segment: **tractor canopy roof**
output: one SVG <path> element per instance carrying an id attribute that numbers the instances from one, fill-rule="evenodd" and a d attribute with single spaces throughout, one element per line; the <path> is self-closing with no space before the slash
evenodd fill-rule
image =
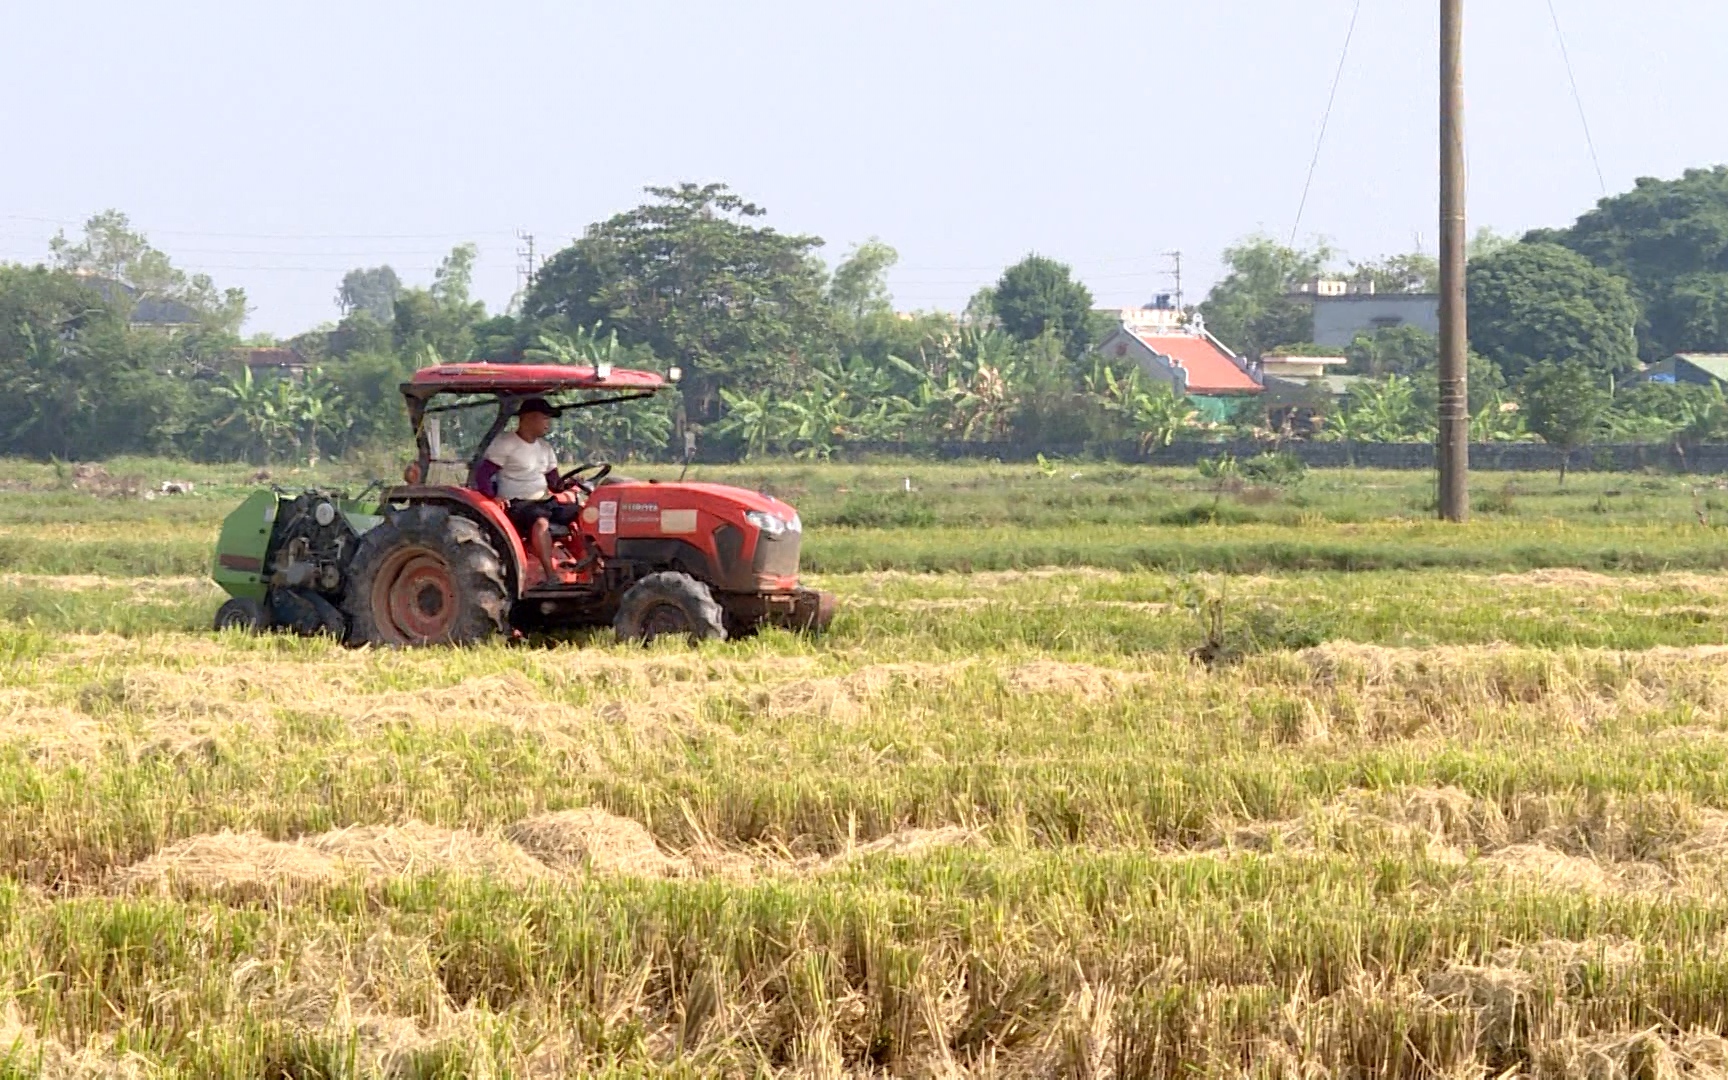
<path id="1" fill-rule="evenodd" d="M 657 373 L 622 368 L 494 363 L 437 364 L 418 370 L 402 388 L 404 395 L 423 401 L 442 393 L 524 395 L 586 390 L 656 391 L 669 385 L 666 379 Z"/>

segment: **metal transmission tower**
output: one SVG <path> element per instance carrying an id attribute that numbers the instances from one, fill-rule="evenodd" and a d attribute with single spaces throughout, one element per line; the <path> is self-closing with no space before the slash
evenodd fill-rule
<path id="1" fill-rule="evenodd" d="M 1176 310 L 1181 313 L 1184 309 L 1183 272 L 1182 262 L 1184 254 L 1179 250 L 1164 253 L 1166 257 L 1172 260 L 1173 268 L 1171 275 L 1174 280 L 1174 300 Z"/>
<path id="2" fill-rule="evenodd" d="M 1465 522 L 1469 514 L 1468 481 L 1469 421 L 1467 375 L 1467 305 L 1465 288 L 1467 243 L 1466 170 L 1463 118 L 1463 0 L 1441 0 L 1440 191 L 1440 319 L 1438 476 L 1440 517 L 1449 522 Z"/>
<path id="3" fill-rule="evenodd" d="M 516 254 L 520 261 L 518 265 L 519 292 L 523 295 L 532 287 L 537 270 L 535 244 L 535 238 L 533 233 L 518 229 L 515 235 L 522 245 L 517 248 Z"/>

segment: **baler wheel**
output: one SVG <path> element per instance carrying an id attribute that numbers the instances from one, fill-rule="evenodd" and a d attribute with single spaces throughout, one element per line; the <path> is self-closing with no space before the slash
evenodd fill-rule
<path id="1" fill-rule="evenodd" d="M 222 604 L 215 615 L 214 629 L 219 632 L 231 629 L 260 632 L 270 627 L 269 611 L 257 601 L 246 598 L 232 598 Z"/>

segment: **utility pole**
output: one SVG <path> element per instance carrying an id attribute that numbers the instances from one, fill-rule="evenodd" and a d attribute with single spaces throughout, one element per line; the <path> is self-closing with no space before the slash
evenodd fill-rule
<path id="1" fill-rule="evenodd" d="M 516 254 L 521 261 L 518 266 L 519 293 L 526 295 L 527 290 L 532 287 L 536 271 L 535 238 L 533 233 L 518 229 L 515 235 L 523 246 L 518 247 Z"/>
<path id="2" fill-rule="evenodd" d="M 1438 473 L 1440 517 L 1449 522 L 1465 522 L 1469 514 L 1468 481 L 1468 431 L 1466 258 L 1467 246 L 1466 174 L 1463 116 L 1463 0 L 1441 0 L 1440 191 L 1440 320 Z"/>
<path id="3" fill-rule="evenodd" d="M 1179 313 L 1184 310 L 1183 276 L 1182 263 L 1183 253 L 1179 250 L 1164 253 L 1173 261 L 1173 273 L 1175 289 L 1175 303 L 1176 309 Z"/>

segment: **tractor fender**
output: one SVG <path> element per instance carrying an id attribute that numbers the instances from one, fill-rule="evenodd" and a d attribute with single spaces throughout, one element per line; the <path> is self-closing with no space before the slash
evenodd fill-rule
<path id="1" fill-rule="evenodd" d="M 419 505 L 442 505 L 476 521 L 488 534 L 505 563 L 506 582 L 513 596 L 521 597 L 523 588 L 523 568 L 527 565 L 528 555 L 523 540 L 498 501 L 471 489 L 434 486 L 399 486 L 385 491 L 382 500 L 384 505 L 403 503 Z"/>

